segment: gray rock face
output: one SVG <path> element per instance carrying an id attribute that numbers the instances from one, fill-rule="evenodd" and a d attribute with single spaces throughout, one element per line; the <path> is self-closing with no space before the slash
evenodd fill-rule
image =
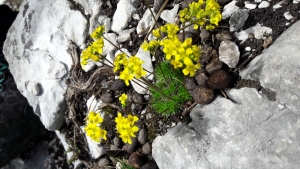
<path id="1" fill-rule="evenodd" d="M 43 0 L 37 1 L 33 1 L 25 0 L 20 8 L 20 11 L 15 21 L 9 31 L 4 46 L 3 51 L 8 62 L 18 88 L 28 101 L 47 129 L 52 130 L 58 130 L 64 121 L 64 112 L 67 106 L 64 99 L 64 94 L 67 87 L 65 81 L 69 70 L 72 64 L 72 60 L 70 56 L 67 52 L 67 48 L 70 41 L 74 42 L 81 47 L 85 46 L 84 42 L 91 28 L 88 27 L 87 21 L 81 12 L 76 10 L 71 10 L 73 5 L 68 1 Z M 86 13 L 89 13 L 96 20 L 95 15 L 102 2 L 90 1 L 85 3 L 80 1 L 79 4 L 85 7 Z M 34 86 L 28 89 L 27 82 L 35 82 L 39 86 Z M 94 23 L 93 18 L 89 22 Z"/>
<path id="2" fill-rule="evenodd" d="M 244 26 L 245 22 L 247 19 L 249 15 L 248 12 L 248 10 L 242 9 L 237 10 L 239 11 L 234 12 L 230 18 L 229 22 L 230 26 L 230 31 L 234 31 L 238 30 Z"/>
<path id="3" fill-rule="evenodd" d="M 284 169 L 287 168 L 297 168 L 300 164 L 299 158 L 300 152 L 300 118 L 300 106 L 299 102 L 300 90 L 299 84 L 300 80 L 294 77 L 300 76 L 300 71 L 294 68 L 299 67 L 300 63 L 299 55 L 300 49 L 299 45 L 300 41 L 300 22 L 297 22 L 285 32 L 265 51 L 254 59 L 240 75 L 245 79 L 259 80 L 262 86 L 276 92 L 276 101 L 270 101 L 266 95 L 251 88 L 233 89 L 225 92 L 234 102 L 219 96 L 211 104 L 203 106 L 198 105 L 192 110 L 191 114 L 192 122 L 189 124 L 181 124 L 168 131 L 166 135 L 158 137 L 154 140 L 152 153 L 160 169 L 174 168 L 172 169 L 187 168 L 191 169 L 202 168 L 226 169 L 233 168 L 255 168 L 259 169 L 270 168 Z"/>

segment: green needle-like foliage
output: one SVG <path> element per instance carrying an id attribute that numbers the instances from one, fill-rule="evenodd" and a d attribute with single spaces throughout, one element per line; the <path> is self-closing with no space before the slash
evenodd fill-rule
<path id="1" fill-rule="evenodd" d="M 159 63 L 159 64 L 155 71 L 156 82 L 155 85 L 161 90 L 157 90 L 151 86 L 150 89 L 153 98 L 152 99 L 151 104 L 154 110 L 160 114 L 165 116 L 169 116 L 174 114 L 180 111 L 182 107 L 183 103 L 191 99 L 191 97 L 189 93 L 185 87 L 184 86 L 184 76 L 180 70 L 176 69 L 173 68 L 171 64 L 167 61 L 166 61 Z"/>

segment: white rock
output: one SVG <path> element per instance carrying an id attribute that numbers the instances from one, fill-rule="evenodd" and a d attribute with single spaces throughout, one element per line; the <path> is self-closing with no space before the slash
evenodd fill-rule
<path id="1" fill-rule="evenodd" d="M 38 96 L 40 93 L 40 89 L 37 83 L 30 81 L 25 84 L 28 91 L 34 95 L 34 96 Z"/>
<path id="2" fill-rule="evenodd" d="M 253 4 L 246 1 L 245 3 L 245 7 L 249 9 L 255 9 L 257 6 L 257 4 Z"/>
<path id="3" fill-rule="evenodd" d="M 262 1 L 262 0 L 253 0 L 257 3 L 263 2 Z"/>
<path id="4" fill-rule="evenodd" d="M 286 19 L 289 20 L 293 19 L 293 17 L 289 11 L 288 11 L 283 14 Z"/>
<path id="5" fill-rule="evenodd" d="M 262 1 L 258 6 L 258 8 L 267 8 L 270 4 L 270 3 L 266 1 Z"/>
<path id="6" fill-rule="evenodd" d="M 296 4 L 300 2 L 300 0 L 293 0 L 293 3 Z"/>
<path id="7" fill-rule="evenodd" d="M 137 14 L 133 14 L 133 19 L 138 20 L 140 20 L 140 16 Z"/>
<path id="8" fill-rule="evenodd" d="M 67 1 L 46 0 L 48 1 L 24 1 L 20 9 L 20 11 L 15 21 L 10 28 L 7 34 L 7 38 L 4 44 L 3 51 L 10 66 L 10 70 L 16 82 L 18 88 L 27 99 L 29 103 L 33 108 L 35 113 L 38 114 L 42 122 L 48 130 L 54 130 L 59 129 L 64 122 L 65 113 L 67 106 L 64 96 L 67 86 L 65 82 L 66 78 L 65 72 L 59 73 L 55 70 L 49 75 L 56 78 L 61 77 L 63 78 L 51 79 L 48 74 L 50 62 L 61 63 L 65 65 L 66 71 L 72 66 L 73 62 L 71 57 L 67 52 L 68 45 L 71 40 L 81 47 L 85 45 L 85 40 L 88 35 L 87 25 L 87 21 L 80 11 L 70 9 L 70 3 Z M 41 90 L 39 97 L 35 96 L 26 89 L 25 82 L 32 81 L 38 83 Z M 100 3 L 96 3 L 95 6 Z"/>
<path id="9" fill-rule="evenodd" d="M 108 53 L 113 51 L 117 49 L 115 46 L 118 46 L 118 44 L 116 40 L 117 40 L 117 35 L 114 33 L 105 33 L 103 36 L 105 37 L 104 42 L 103 55 L 109 54 Z M 106 39 L 108 39 L 110 41 L 109 43 Z"/>
<path id="10" fill-rule="evenodd" d="M 97 27 L 101 25 L 104 25 L 105 29 L 105 33 L 109 32 L 111 27 L 111 19 L 105 15 L 101 15 L 98 17 L 98 21 L 99 25 L 97 25 Z"/>
<path id="11" fill-rule="evenodd" d="M 50 61 L 49 66 L 47 65 L 48 68 L 47 75 L 50 79 L 60 79 L 64 77 L 67 73 L 68 72 L 65 65 L 62 62 Z"/>
<path id="12" fill-rule="evenodd" d="M 175 23 L 175 19 L 177 15 L 179 8 L 179 4 L 177 4 L 177 6 L 176 4 L 172 10 L 165 10 L 161 13 L 160 18 L 169 23 Z"/>
<path id="13" fill-rule="evenodd" d="M 90 152 L 91 155 L 93 159 L 96 159 L 103 155 L 105 152 L 105 150 L 103 146 L 99 146 L 97 142 L 93 141 L 90 137 L 86 136 L 88 145 Z M 87 101 L 86 105 L 88 109 L 88 112 L 93 112 L 100 113 L 100 114 L 103 119 L 105 114 L 102 112 L 101 111 L 100 106 L 102 105 L 102 101 L 100 100 L 101 99 L 97 100 L 94 95 L 92 95 Z M 82 131 L 85 132 L 84 130 L 84 126 L 81 126 Z"/>
<path id="14" fill-rule="evenodd" d="M 71 160 L 73 156 L 73 152 L 71 150 L 71 152 L 69 151 L 71 147 L 70 146 L 67 142 L 65 134 L 64 134 L 57 130 L 55 130 L 55 132 L 57 136 L 61 142 L 63 146 L 65 151 L 67 152 L 66 155 L 68 160 Z M 72 163 L 76 166 L 77 166 L 82 163 L 81 162 L 80 160 L 76 160 Z M 74 168 L 76 168 L 75 166 Z"/>
<path id="15" fill-rule="evenodd" d="M 265 33 L 266 34 L 270 34 L 272 33 L 272 29 L 264 26 L 261 26 L 258 22 L 256 25 L 245 30 L 239 32 L 235 32 L 234 35 L 237 38 L 243 42 L 240 43 L 242 43 L 246 40 L 248 39 L 248 35 L 251 33 L 253 33 L 255 38 L 258 39 L 262 39 Z"/>
<path id="16" fill-rule="evenodd" d="M 101 11 L 101 9 L 100 11 L 103 2 L 98 0 L 88 0 L 90 1 L 82 0 L 75 0 L 75 2 L 79 3 L 83 8 L 85 11 L 86 16 L 88 13 L 91 16 L 89 20 L 90 22 L 89 33 L 91 34 L 94 30 L 95 28 L 99 26 L 97 15 L 98 17 Z"/>
<path id="17" fill-rule="evenodd" d="M 251 47 L 246 47 L 245 50 L 247 51 L 251 51 Z"/>
<path id="18" fill-rule="evenodd" d="M 119 54 L 123 53 L 123 51 L 126 55 L 127 53 L 127 56 L 132 56 L 132 54 L 125 48 L 121 48 L 121 50 L 119 50 L 115 53 L 115 57 Z"/>
<path id="19" fill-rule="evenodd" d="M 96 66 L 96 62 L 92 61 L 94 60 L 89 59 L 86 65 L 82 65 L 81 68 L 86 72 L 87 72 L 94 69 Z"/>
<path id="20" fill-rule="evenodd" d="M 114 14 L 112 21 L 111 30 L 118 33 L 118 32 L 122 31 L 125 27 L 127 27 L 130 20 L 133 14 L 135 13 L 136 9 L 132 4 L 133 3 L 137 0 L 120 0 L 117 5 L 117 8 Z"/>
<path id="21" fill-rule="evenodd" d="M 235 68 L 239 61 L 240 53 L 238 47 L 234 42 L 225 40 L 227 41 L 222 41 L 219 48 L 219 60 L 226 64 L 231 68 Z"/>
<path id="22" fill-rule="evenodd" d="M 273 6 L 273 8 L 274 10 L 282 7 L 282 5 L 281 4 L 285 1 L 281 1 L 277 3 Z"/>
<path id="23" fill-rule="evenodd" d="M 131 39 L 131 38 L 130 34 L 135 31 L 135 28 L 131 28 L 131 29 L 124 30 L 120 32 L 119 31 L 119 35 L 117 39 L 117 43 L 118 41 L 119 43 L 124 42 Z"/>
<path id="24" fill-rule="evenodd" d="M 144 30 L 149 27 L 153 24 L 154 24 L 154 19 L 149 9 L 147 9 L 144 14 L 142 18 L 139 22 L 137 26 L 137 30 L 136 30 L 138 34 L 142 32 Z M 155 16 L 157 14 L 154 12 L 154 8 L 151 8 L 151 12 L 152 11 Z"/>
<path id="25" fill-rule="evenodd" d="M 238 10 L 239 10 L 239 7 L 235 5 L 237 1 L 235 0 L 232 1 L 226 5 L 224 6 L 222 14 L 222 19 L 226 19 L 230 17 L 232 14 Z"/>

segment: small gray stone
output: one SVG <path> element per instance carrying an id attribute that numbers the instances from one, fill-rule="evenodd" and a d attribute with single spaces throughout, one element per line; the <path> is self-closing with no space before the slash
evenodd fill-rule
<path id="1" fill-rule="evenodd" d="M 209 75 L 210 74 L 211 74 L 216 71 L 221 69 L 223 65 L 223 63 L 221 61 L 217 60 L 217 61 L 209 63 L 205 68 L 205 69 Z"/>
<path id="2" fill-rule="evenodd" d="M 109 158 L 108 160 L 105 156 L 104 158 L 102 158 L 98 161 L 97 165 L 99 166 L 97 167 L 103 167 L 108 166 L 109 162 Z"/>
<path id="3" fill-rule="evenodd" d="M 140 168 L 145 162 L 145 160 L 143 156 L 141 156 L 135 152 L 136 153 L 133 153 L 130 155 L 128 160 L 129 164 L 130 164 L 134 167 L 136 168 Z"/>
<path id="4" fill-rule="evenodd" d="M 143 128 L 139 130 L 138 135 L 138 140 L 140 144 L 145 144 L 147 142 L 148 136 L 148 132 L 146 128 Z"/>
<path id="5" fill-rule="evenodd" d="M 126 88 L 126 85 L 124 81 L 120 79 L 116 79 L 113 83 L 110 89 L 116 92 L 117 91 L 118 91 L 122 90 Z"/>
<path id="6" fill-rule="evenodd" d="M 205 29 L 201 27 L 200 30 L 200 34 L 201 42 L 205 44 L 207 41 L 211 40 L 211 36 L 212 37 L 210 32 Z"/>
<path id="7" fill-rule="evenodd" d="M 136 30 L 138 34 L 145 30 L 145 29 L 149 27 L 153 24 L 154 24 L 154 19 L 150 11 L 150 9 L 147 9 L 144 14 L 142 18 L 139 22 L 137 26 Z M 153 12 L 153 8 L 151 8 L 152 11 L 155 16 L 156 14 L 157 13 Z"/>
<path id="8" fill-rule="evenodd" d="M 135 31 L 135 28 L 131 28 L 131 29 L 124 30 L 120 32 L 119 31 L 119 35 L 117 39 L 117 43 L 118 41 L 119 43 L 127 41 L 131 39 L 131 35 L 129 35 Z"/>
<path id="9" fill-rule="evenodd" d="M 222 41 L 219 48 L 219 60 L 226 64 L 231 68 L 235 68 L 239 61 L 240 52 L 239 51 L 238 47 L 235 43 L 231 41 L 225 40 L 226 41 Z"/>
<path id="10" fill-rule="evenodd" d="M 197 103 L 202 104 L 208 104 L 212 102 L 214 98 L 214 94 L 215 95 L 213 90 L 205 86 L 199 86 L 199 87 L 193 90 L 192 92 L 192 96 Z"/>
<path id="11" fill-rule="evenodd" d="M 104 103 L 112 103 L 115 99 L 113 94 L 109 93 L 104 93 L 104 94 L 100 96 L 100 100 Z"/>
<path id="12" fill-rule="evenodd" d="M 142 153 L 146 155 L 147 155 L 151 154 L 152 150 L 152 148 L 149 142 L 147 142 L 147 143 L 143 145 L 142 149 Z"/>
<path id="13" fill-rule="evenodd" d="M 122 145 L 122 141 L 117 135 L 115 138 L 114 136 L 113 142 L 114 146 L 119 147 Z"/>
<path id="14" fill-rule="evenodd" d="M 230 18 L 229 22 L 230 26 L 230 31 L 236 31 L 243 27 L 249 15 L 248 12 L 248 10 L 244 9 L 239 9 L 238 11 L 234 12 Z"/>
<path id="15" fill-rule="evenodd" d="M 240 8 L 234 4 L 238 3 L 237 2 L 237 0 L 234 0 L 232 1 L 226 5 L 224 6 L 222 14 L 222 19 L 226 19 L 230 17 L 234 12 L 239 10 Z"/>
<path id="16" fill-rule="evenodd" d="M 132 101 L 135 103 L 139 104 L 144 102 L 145 101 L 143 95 L 142 95 L 138 93 L 134 92 L 132 95 Z"/>
<path id="17" fill-rule="evenodd" d="M 198 87 L 198 86 L 195 80 L 193 79 L 195 78 L 186 78 L 185 81 L 185 85 L 186 89 L 190 92 L 194 90 L 194 89 Z"/>
<path id="18" fill-rule="evenodd" d="M 197 73 L 195 76 L 195 78 L 199 86 L 204 85 L 205 85 L 208 78 L 207 77 L 205 74 L 206 73 Z"/>
<path id="19" fill-rule="evenodd" d="M 132 137 L 132 144 L 125 144 L 122 149 L 123 150 L 127 152 L 128 153 L 133 153 L 136 149 L 138 144 L 138 140 L 135 136 L 133 139 Z"/>

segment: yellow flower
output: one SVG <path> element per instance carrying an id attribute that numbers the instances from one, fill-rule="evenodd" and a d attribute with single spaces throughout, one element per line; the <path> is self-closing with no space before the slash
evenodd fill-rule
<path id="1" fill-rule="evenodd" d="M 156 30 L 155 28 L 152 32 L 154 37 L 157 38 L 161 38 L 160 30 L 158 27 Z"/>
<path id="2" fill-rule="evenodd" d="M 95 39 L 100 39 L 104 33 L 105 29 L 106 28 L 102 25 L 100 26 L 94 30 L 94 31 L 91 35 L 92 38 Z"/>
<path id="3" fill-rule="evenodd" d="M 124 106 L 125 108 L 126 104 L 126 101 L 128 97 L 124 92 L 119 98 L 120 103 L 121 101 L 122 106 Z"/>
<path id="4" fill-rule="evenodd" d="M 135 132 L 136 132 L 140 129 L 136 126 L 135 127 L 135 122 L 138 121 L 138 117 L 137 116 L 133 116 L 129 114 L 127 118 L 125 118 L 119 111 L 118 114 L 116 118 L 115 119 L 117 132 L 119 133 L 119 137 L 121 138 L 124 143 L 132 144 L 132 137 L 136 137 Z"/>
<path id="5" fill-rule="evenodd" d="M 119 78 L 120 76 L 120 79 L 124 80 L 126 85 L 129 86 L 129 81 L 133 79 L 134 77 L 134 75 L 130 73 L 128 68 L 126 68 L 121 72 Z"/>
<path id="6" fill-rule="evenodd" d="M 118 54 L 115 59 L 114 64 L 114 72 L 115 72 L 122 68 L 126 65 L 127 65 L 127 60 L 128 62 L 127 55 L 124 53 L 120 53 L 122 54 Z"/>
<path id="7" fill-rule="evenodd" d="M 190 58 L 186 57 L 185 59 L 184 57 L 184 61 L 185 67 L 182 71 L 184 75 L 188 75 L 189 73 L 190 77 L 196 76 L 195 75 L 195 74 L 197 70 L 198 69 L 200 68 L 200 64 L 199 63 L 195 64 L 194 64 Z"/>

